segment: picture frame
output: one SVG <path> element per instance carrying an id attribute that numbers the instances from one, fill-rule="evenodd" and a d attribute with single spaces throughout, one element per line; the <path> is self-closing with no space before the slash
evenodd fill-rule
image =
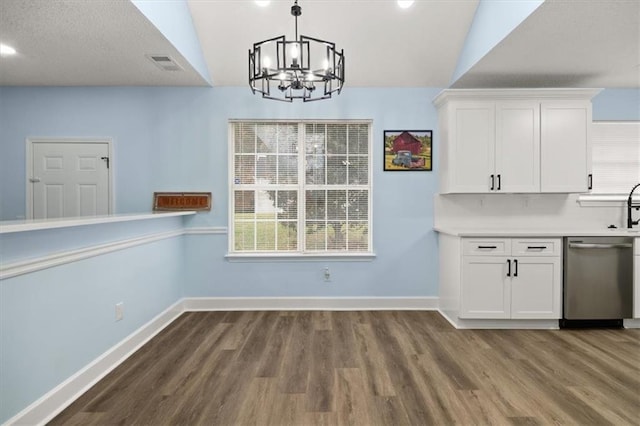
<path id="1" fill-rule="evenodd" d="M 433 130 L 384 130 L 383 136 L 384 150 L 384 154 L 383 171 L 432 171 L 433 167 Z"/>

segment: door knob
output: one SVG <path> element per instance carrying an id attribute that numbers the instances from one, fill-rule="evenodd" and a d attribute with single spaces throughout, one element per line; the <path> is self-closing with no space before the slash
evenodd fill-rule
<path id="1" fill-rule="evenodd" d="M 34 177 L 29 179 L 30 182 L 33 183 L 41 182 L 41 179 L 37 177 Z"/>

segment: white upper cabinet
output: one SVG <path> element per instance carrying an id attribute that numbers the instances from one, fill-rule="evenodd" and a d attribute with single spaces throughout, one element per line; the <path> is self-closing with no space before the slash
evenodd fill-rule
<path id="1" fill-rule="evenodd" d="M 496 103 L 496 191 L 503 192 L 519 193 L 540 192 L 540 125 L 539 104 L 534 101 L 505 101 Z"/>
<path id="2" fill-rule="evenodd" d="M 566 193 L 577 192 L 586 192 L 589 188 L 591 177 L 591 141 L 590 128 L 592 120 L 591 101 L 546 101 L 541 103 L 541 120 L 543 124 L 541 134 L 541 162 L 544 166 L 541 171 L 541 191 Z"/>
<path id="3" fill-rule="evenodd" d="M 476 90 L 444 90 L 434 101 L 439 113 L 440 151 L 440 193 L 493 193 L 586 192 L 588 188 L 591 159 L 590 129 L 591 121 L 591 98 L 599 91 L 592 89 L 480 89 Z"/>
<path id="4" fill-rule="evenodd" d="M 452 130 L 451 134 L 455 141 L 450 147 L 451 151 L 450 176 L 452 187 L 458 188 L 458 192 L 475 193 L 487 192 L 490 184 L 490 175 L 494 174 L 495 162 L 495 119 L 494 104 L 490 102 L 462 102 L 452 112 Z"/>

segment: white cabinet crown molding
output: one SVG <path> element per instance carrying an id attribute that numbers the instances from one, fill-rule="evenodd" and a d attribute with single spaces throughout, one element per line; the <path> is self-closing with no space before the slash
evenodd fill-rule
<path id="1" fill-rule="evenodd" d="M 506 88 L 498 88 L 494 89 L 446 89 L 442 91 L 434 98 L 433 103 L 438 108 L 447 101 L 452 99 L 459 100 L 476 100 L 480 98 L 490 98 L 494 100 L 498 99 L 503 100 L 514 99 L 533 98 L 541 100 L 554 99 L 560 99 L 589 100 L 601 92 L 603 88 L 520 88 L 516 89 Z"/>

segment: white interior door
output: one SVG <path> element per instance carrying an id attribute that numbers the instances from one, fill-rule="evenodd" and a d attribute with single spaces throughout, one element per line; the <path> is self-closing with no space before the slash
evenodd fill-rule
<path id="1" fill-rule="evenodd" d="M 31 145 L 32 159 L 31 175 L 27 184 L 31 185 L 32 203 L 32 218 L 37 219 L 105 215 L 110 213 L 109 142 L 53 142 L 33 141 Z"/>

